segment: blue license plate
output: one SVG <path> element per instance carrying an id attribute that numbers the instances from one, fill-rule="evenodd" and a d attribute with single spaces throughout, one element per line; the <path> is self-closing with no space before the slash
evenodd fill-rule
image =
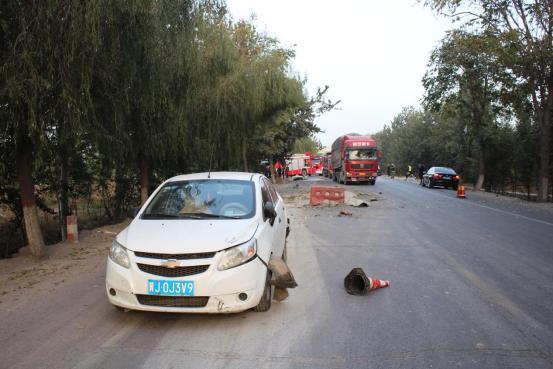
<path id="1" fill-rule="evenodd" d="M 152 280 L 151 278 L 148 282 L 148 294 L 153 295 L 185 296 L 194 296 L 194 281 L 185 281 L 163 280 Z"/>
<path id="2" fill-rule="evenodd" d="M 452 178 L 449 176 L 444 176 L 445 181 L 446 180 L 450 180 Z"/>

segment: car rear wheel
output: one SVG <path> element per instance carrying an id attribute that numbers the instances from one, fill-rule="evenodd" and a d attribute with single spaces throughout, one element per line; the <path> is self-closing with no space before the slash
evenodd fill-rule
<path id="1" fill-rule="evenodd" d="M 272 287 L 270 283 L 271 275 L 270 271 L 268 269 L 267 271 L 266 280 L 264 289 L 263 294 L 258 305 L 253 308 L 254 311 L 259 312 L 265 312 L 269 310 L 271 306 L 272 296 Z"/>

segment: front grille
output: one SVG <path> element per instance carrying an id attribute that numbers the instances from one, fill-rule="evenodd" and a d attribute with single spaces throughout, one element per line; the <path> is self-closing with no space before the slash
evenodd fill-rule
<path id="1" fill-rule="evenodd" d="M 173 278 L 193 275 L 202 273 L 206 271 L 210 266 L 208 265 L 185 266 L 170 268 L 163 266 L 144 264 L 137 263 L 137 265 L 141 271 L 158 276 L 169 277 Z"/>
<path id="2" fill-rule="evenodd" d="M 376 168 L 372 166 L 374 165 L 368 164 L 351 164 L 351 168 L 354 169 L 364 169 L 375 170 L 376 172 Z"/>
<path id="3" fill-rule="evenodd" d="M 140 295 L 136 295 L 139 303 L 143 305 L 165 307 L 204 307 L 208 304 L 209 297 L 204 297 L 172 296 L 146 295 L 142 295 L 138 294 Z"/>
<path id="4" fill-rule="evenodd" d="M 135 251 L 134 254 L 139 257 L 157 259 L 165 259 L 186 260 L 212 258 L 215 254 L 215 252 L 196 253 L 184 254 L 164 254 L 160 253 L 138 252 Z"/>

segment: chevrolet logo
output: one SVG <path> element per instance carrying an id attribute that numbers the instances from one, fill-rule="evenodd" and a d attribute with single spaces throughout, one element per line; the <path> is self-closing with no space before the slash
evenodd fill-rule
<path id="1" fill-rule="evenodd" d="M 175 259 L 169 259 L 162 263 L 161 264 L 161 265 L 167 268 L 175 269 L 178 265 L 179 267 L 177 260 Z"/>

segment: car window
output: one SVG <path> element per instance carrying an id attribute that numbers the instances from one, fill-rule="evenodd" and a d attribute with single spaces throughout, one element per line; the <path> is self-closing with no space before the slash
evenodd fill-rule
<path id="1" fill-rule="evenodd" d="M 265 182 L 267 187 L 269 190 L 272 200 L 276 207 L 276 205 L 278 201 L 278 195 L 273 185 L 269 180 L 265 179 L 264 180 Z"/>
<path id="2" fill-rule="evenodd" d="M 263 206 L 266 202 L 270 201 L 272 202 L 271 196 L 266 184 L 265 180 L 262 178 L 261 177 L 260 182 L 262 197 L 262 204 Z M 263 216 L 263 217 L 264 222 L 267 218 L 265 215 L 265 213 L 264 211 L 262 212 Z"/>
<path id="3" fill-rule="evenodd" d="M 451 174 L 453 175 L 457 173 L 453 170 L 453 169 L 445 167 L 437 167 L 436 170 L 438 173 L 445 174 Z"/>
<path id="4" fill-rule="evenodd" d="M 254 187 L 251 181 L 205 179 L 207 180 L 198 180 L 171 182 L 167 183 L 158 191 L 141 216 L 142 219 L 157 219 L 190 218 L 196 219 L 205 218 L 237 218 L 241 219 L 254 217 L 255 209 Z"/>
<path id="5" fill-rule="evenodd" d="M 264 179 L 261 179 L 260 182 L 262 197 L 262 203 L 264 204 L 269 201 L 273 202 L 271 196 Z"/>
<path id="6" fill-rule="evenodd" d="M 427 172 L 429 174 L 433 174 L 434 172 L 434 167 L 430 168 Z"/>

